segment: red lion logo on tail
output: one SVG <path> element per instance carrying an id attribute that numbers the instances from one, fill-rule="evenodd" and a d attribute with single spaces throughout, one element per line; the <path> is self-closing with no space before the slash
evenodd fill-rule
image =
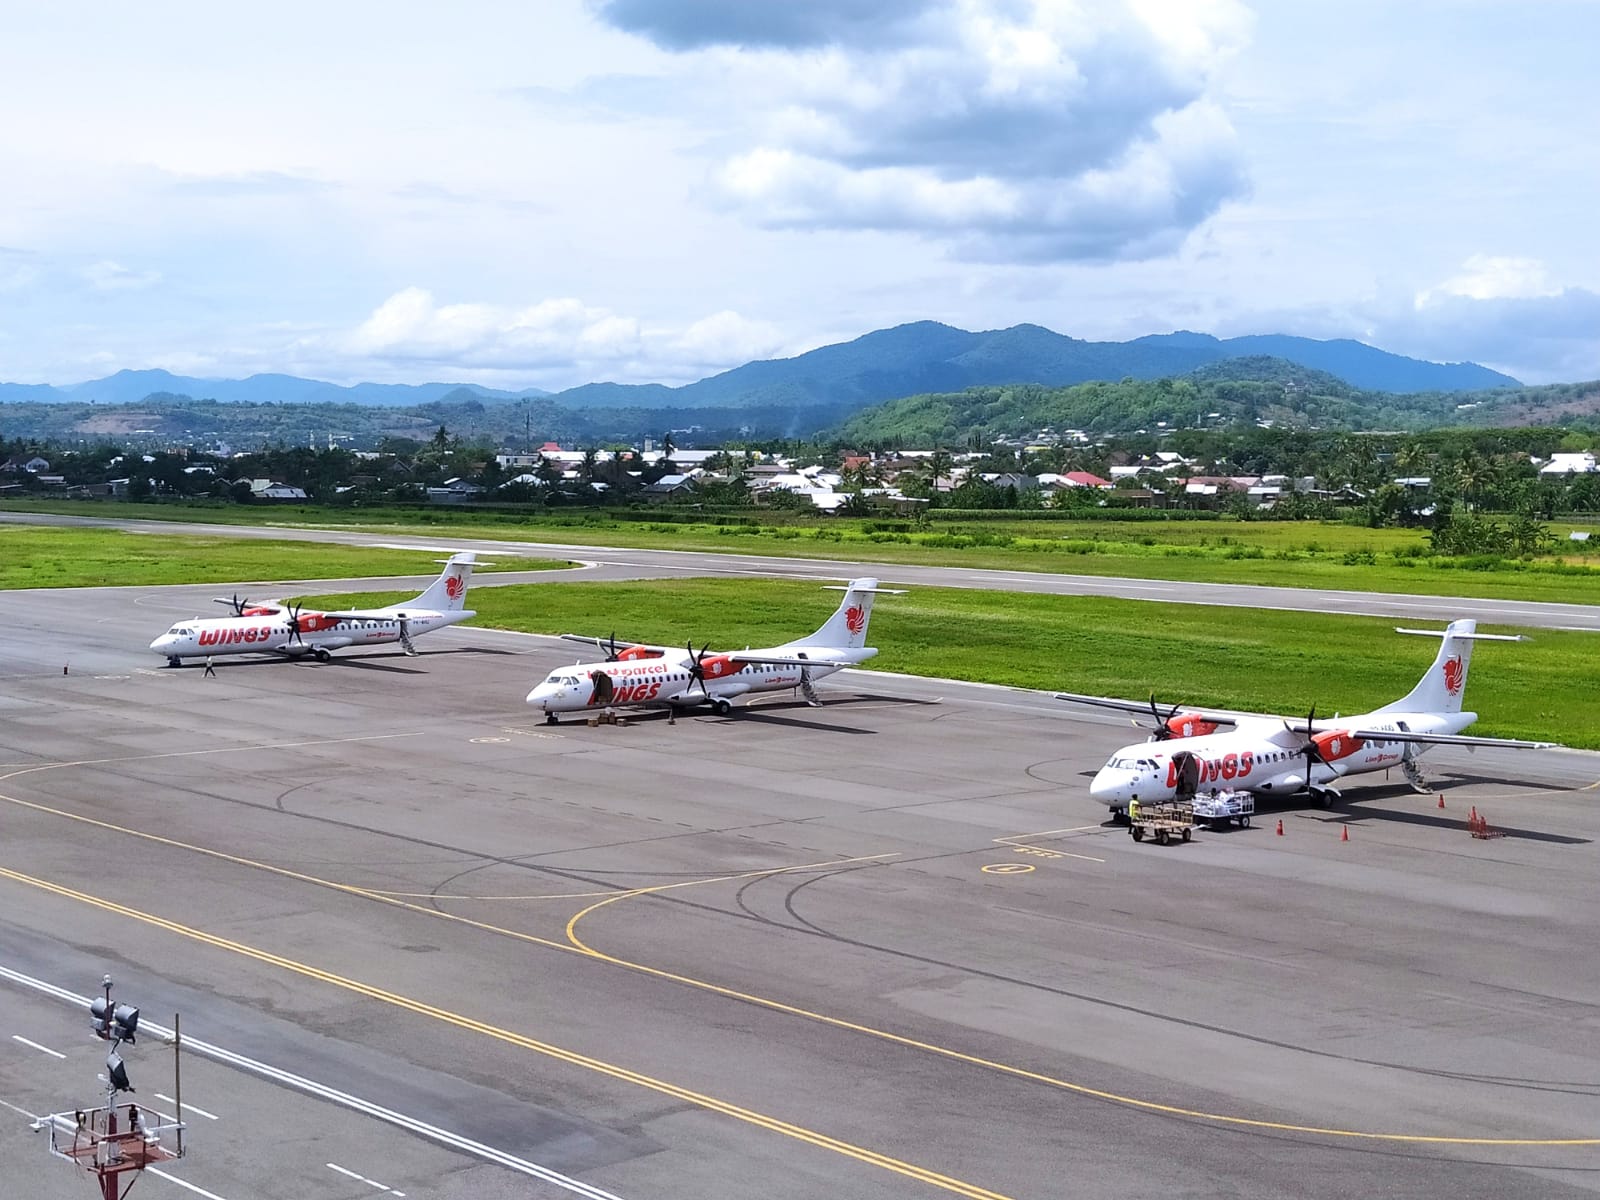
<path id="1" fill-rule="evenodd" d="M 451 576 L 446 580 L 445 589 L 447 594 L 452 600 L 460 597 L 464 590 L 465 584 L 460 576 Z"/>
<path id="2" fill-rule="evenodd" d="M 847 628 L 851 634 L 860 634 L 866 626 L 866 615 L 862 606 L 858 604 L 847 608 L 845 615 L 845 621 Z"/>
<path id="3" fill-rule="evenodd" d="M 1461 659 L 1458 654 L 1446 660 L 1442 666 L 1445 685 L 1449 694 L 1453 696 L 1459 694 L 1464 684 L 1464 671 Z"/>

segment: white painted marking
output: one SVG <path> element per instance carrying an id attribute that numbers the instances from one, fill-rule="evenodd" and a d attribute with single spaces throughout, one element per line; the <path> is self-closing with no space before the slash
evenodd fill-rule
<path id="1" fill-rule="evenodd" d="M 590 1200 L 622 1200 L 615 1194 L 517 1156 L 333 1088 L 192 1037 L 184 1037 L 183 1046 L 191 1052 L 306 1093 L 524 1175 L 537 1178 Z M 90 1003 L 90 998 L 0 965 L 0 978 L 82 1009 Z M 140 1029 L 171 1044 L 172 1031 L 147 1021 Z M 201 1191 L 174 1178 L 179 1185 Z M 224 1200 L 204 1192 L 212 1200 Z"/>
<path id="2" fill-rule="evenodd" d="M 435 553 L 440 552 L 440 548 L 436 546 L 379 542 L 367 544 L 364 548 L 380 548 L 394 550 L 428 552 Z M 507 550 L 477 549 L 475 553 L 488 555 L 515 556 L 516 552 Z"/>
<path id="3" fill-rule="evenodd" d="M 218 1120 L 218 1116 L 198 1107 L 185 1102 L 181 1104 L 181 1108 L 187 1110 L 207 1119 Z M 155 1098 L 164 1102 L 176 1105 L 180 1103 L 173 1098 L 162 1093 L 154 1093 Z"/>
<path id="4" fill-rule="evenodd" d="M 44 1119 L 5 1100 L 0 1099 L 0 1106 L 25 1117 L 36 1124 Z"/>
<path id="5" fill-rule="evenodd" d="M 366 1177 L 332 1162 L 327 1162 L 326 1166 L 335 1171 L 373 1187 L 384 1192 L 390 1193 L 397 1197 L 404 1197 L 405 1193 L 398 1191 L 370 1178 Z"/>
<path id="6" fill-rule="evenodd" d="M 19 1035 L 12 1035 L 12 1039 L 24 1045 L 58 1059 L 66 1059 L 66 1055 Z"/>
<path id="7" fill-rule="evenodd" d="M 171 1174 L 157 1167 L 147 1167 L 146 1171 L 189 1191 L 193 1192 L 209 1200 L 225 1200 L 225 1198 Z"/>

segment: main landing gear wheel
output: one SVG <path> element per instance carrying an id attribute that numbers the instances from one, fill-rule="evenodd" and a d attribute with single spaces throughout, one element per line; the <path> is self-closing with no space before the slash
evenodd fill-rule
<path id="1" fill-rule="evenodd" d="M 313 650 L 313 655 L 319 663 L 327 663 L 331 661 L 332 655 L 328 650 L 321 648 Z"/>
<path id="2" fill-rule="evenodd" d="M 713 709 L 717 716 L 727 716 L 731 711 L 731 702 L 725 699 L 718 699 L 713 702 Z"/>

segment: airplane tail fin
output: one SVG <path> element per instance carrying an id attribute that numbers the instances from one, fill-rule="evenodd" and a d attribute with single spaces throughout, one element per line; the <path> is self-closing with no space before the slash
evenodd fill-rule
<path id="1" fill-rule="evenodd" d="M 475 554 L 471 552 L 462 552 L 440 561 L 445 564 L 445 569 L 432 584 L 405 607 L 447 612 L 463 610 L 469 580 L 476 561 Z"/>
<path id="2" fill-rule="evenodd" d="M 820 647 L 834 649 L 859 649 L 864 647 L 875 594 L 904 594 L 903 590 L 879 588 L 876 578 L 862 578 L 851 581 L 847 586 L 831 588 L 846 593 L 835 613 L 813 635 L 785 644 L 789 646 Z"/>
<path id="3" fill-rule="evenodd" d="M 1442 638 L 1440 648 L 1433 662 L 1416 686 L 1405 697 L 1381 708 L 1377 712 L 1408 712 L 1448 714 L 1462 711 L 1464 694 L 1474 642 L 1478 640 L 1523 641 L 1521 636 L 1477 633 L 1474 619 L 1462 619 L 1450 623 L 1444 631 L 1396 628 L 1398 633 Z"/>

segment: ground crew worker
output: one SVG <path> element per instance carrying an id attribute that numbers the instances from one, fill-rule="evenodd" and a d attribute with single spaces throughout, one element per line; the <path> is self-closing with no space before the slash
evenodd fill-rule
<path id="1" fill-rule="evenodd" d="M 216 673 L 214 669 L 213 658 L 207 655 L 204 666 L 204 677 L 215 677 Z"/>
<path id="2" fill-rule="evenodd" d="M 1128 807 L 1128 815 L 1130 823 L 1136 822 L 1139 818 L 1139 802 L 1136 796 L 1130 800 Z"/>

